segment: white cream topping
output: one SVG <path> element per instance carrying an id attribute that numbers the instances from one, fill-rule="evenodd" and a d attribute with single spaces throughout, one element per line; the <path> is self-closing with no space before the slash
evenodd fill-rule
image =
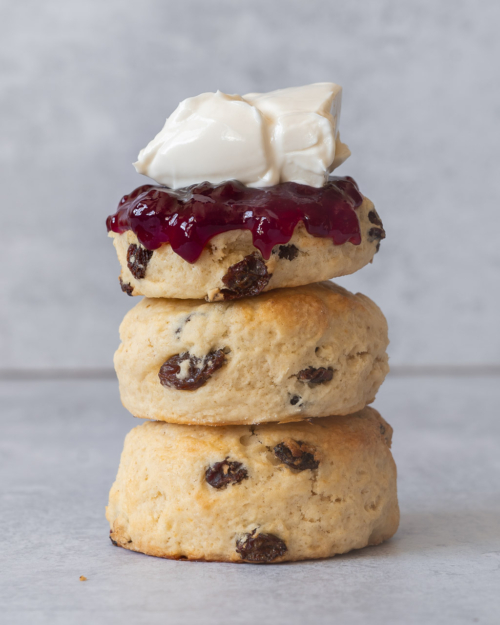
<path id="1" fill-rule="evenodd" d="M 291 181 L 318 187 L 323 185 L 329 173 L 350 155 L 349 148 L 340 142 L 338 129 L 341 103 L 341 87 L 333 83 L 318 83 L 302 87 L 283 89 L 264 94 L 228 95 L 221 92 L 203 94 L 183 101 L 166 121 L 162 130 L 140 153 L 137 161 L 134 165 L 137 171 L 168 187 L 178 188 L 205 181 L 215 183 L 235 179 L 251 187 L 265 187 L 287 181 Z"/>

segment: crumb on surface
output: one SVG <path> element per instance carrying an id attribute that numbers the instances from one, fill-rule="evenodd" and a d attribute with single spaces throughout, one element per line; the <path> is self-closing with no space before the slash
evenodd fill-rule
<path id="1" fill-rule="evenodd" d="M 87 578 L 85 576 L 81 575 L 79 578 L 80 581 L 87 581 Z"/>

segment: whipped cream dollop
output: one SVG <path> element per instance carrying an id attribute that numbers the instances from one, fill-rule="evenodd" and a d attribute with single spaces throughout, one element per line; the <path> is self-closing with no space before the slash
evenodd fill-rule
<path id="1" fill-rule="evenodd" d="M 175 189 L 206 181 L 216 184 L 228 180 L 235 179 L 250 187 L 266 187 L 288 181 L 321 187 L 332 170 L 340 165 L 351 154 L 346 145 L 341 143 L 338 130 L 340 115 L 342 88 L 334 83 L 317 83 L 305 86 L 283 89 L 267 93 L 253 93 L 243 96 L 220 93 L 205 93 L 182 101 L 166 122 L 162 130 L 139 154 L 138 160 L 134 165 L 137 171 L 168 187 Z"/>

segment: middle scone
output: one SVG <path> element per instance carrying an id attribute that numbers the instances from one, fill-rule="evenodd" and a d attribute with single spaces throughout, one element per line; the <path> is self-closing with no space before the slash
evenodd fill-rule
<path id="1" fill-rule="evenodd" d="M 123 405 L 136 417 L 186 424 L 247 424 L 295 421 L 310 417 L 351 414 L 372 402 L 389 369 L 386 349 L 388 344 L 387 323 L 380 309 L 365 295 L 351 293 L 329 281 L 290 289 L 280 289 L 251 298 L 227 302 L 206 303 L 198 300 L 144 299 L 125 316 L 120 328 L 121 344 L 115 355 L 115 364 Z"/>

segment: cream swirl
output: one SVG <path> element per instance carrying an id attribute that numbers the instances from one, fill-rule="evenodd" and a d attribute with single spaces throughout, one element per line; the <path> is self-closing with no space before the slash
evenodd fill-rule
<path id="1" fill-rule="evenodd" d="M 182 101 L 166 122 L 162 130 L 140 153 L 137 161 L 134 165 L 137 171 L 170 188 L 179 188 L 205 181 L 215 184 L 228 180 L 235 179 L 250 187 L 266 187 L 288 181 L 319 187 L 323 185 L 329 173 L 350 155 L 348 148 L 340 142 L 338 130 L 342 88 L 333 83 L 317 83 L 301 87 L 284 89 L 262 94 L 253 93 L 242 96 L 220 93 L 205 93 Z"/>

